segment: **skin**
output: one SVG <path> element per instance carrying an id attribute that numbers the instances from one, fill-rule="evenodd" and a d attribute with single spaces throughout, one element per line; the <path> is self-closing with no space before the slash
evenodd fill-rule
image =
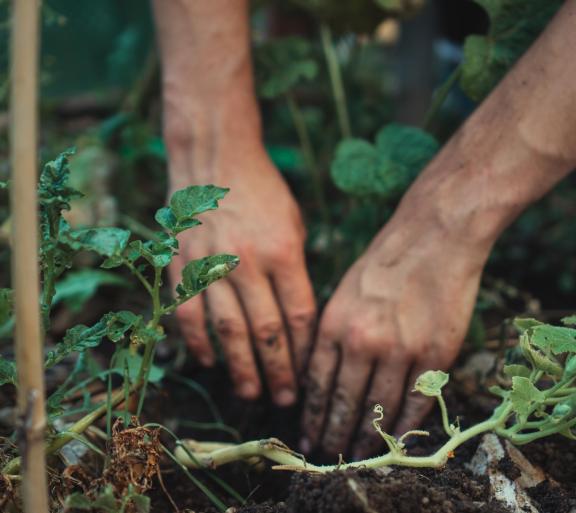
<path id="1" fill-rule="evenodd" d="M 308 371 L 301 449 L 306 451 L 319 446 L 334 456 L 350 450 L 357 459 L 380 451 L 384 444 L 371 427 L 373 403 L 382 403 L 385 414 L 382 427 L 400 434 L 420 424 L 433 403 L 410 391 L 417 376 L 428 369 L 448 369 L 460 351 L 477 293 L 482 269 L 497 237 L 523 209 L 547 192 L 576 165 L 576 61 L 572 58 L 576 49 L 576 0 L 568 0 L 542 36 L 432 161 L 405 195 L 394 215 L 354 265 L 349 269 L 321 316 Z M 304 229 L 298 210 L 283 180 L 265 155 L 251 76 L 246 2 L 237 0 L 176 0 L 155 2 L 163 61 L 165 117 L 165 136 L 170 156 L 170 176 L 173 189 L 195 183 L 217 183 L 233 189 L 220 210 L 205 220 L 206 228 L 193 233 L 193 242 L 183 238 L 181 260 L 170 270 L 175 278 L 183 261 L 216 252 L 237 253 L 243 262 L 229 279 L 211 287 L 204 298 L 178 312 L 188 344 L 202 362 L 209 366 L 214 359 L 205 330 L 205 318 L 211 320 L 223 344 L 238 394 L 246 398 L 256 398 L 263 388 L 255 366 L 255 354 L 263 361 L 265 379 L 277 404 L 290 405 L 296 398 L 296 378 L 311 340 L 315 306 L 303 256 Z"/>

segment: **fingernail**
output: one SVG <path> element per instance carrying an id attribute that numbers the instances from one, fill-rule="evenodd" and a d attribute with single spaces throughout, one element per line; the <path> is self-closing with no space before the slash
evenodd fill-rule
<path id="1" fill-rule="evenodd" d="M 258 397 L 259 393 L 259 388 L 255 383 L 251 382 L 246 382 L 240 386 L 238 390 L 238 394 L 241 398 L 250 400 Z"/>
<path id="2" fill-rule="evenodd" d="M 280 406 L 289 406 L 293 404 L 296 400 L 296 396 L 293 390 L 288 388 L 279 390 L 275 397 L 275 402 Z"/>
<path id="3" fill-rule="evenodd" d="M 309 440 L 305 437 L 300 440 L 299 445 L 300 451 L 304 453 L 309 453 L 311 449 L 311 445 Z"/>

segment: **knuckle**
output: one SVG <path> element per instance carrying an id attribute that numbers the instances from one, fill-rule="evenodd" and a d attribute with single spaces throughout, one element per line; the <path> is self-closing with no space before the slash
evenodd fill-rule
<path id="1" fill-rule="evenodd" d="M 269 250 L 268 255 L 269 260 L 274 264 L 286 266 L 296 264 L 301 246 L 301 243 L 290 238 L 281 241 L 277 241 Z"/>
<path id="2" fill-rule="evenodd" d="M 307 308 L 305 309 L 292 311 L 287 314 L 287 323 L 290 328 L 297 331 L 308 329 L 311 327 L 315 319 L 316 313 L 313 308 Z"/>
<path id="3" fill-rule="evenodd" d="M 215 326 L 215 330 L 218 336 L 223 339 L 243 338 L 247 336 L 247 332 L 245 324 L 241 319 L 229 317 L 230 318 L 222 318 L 216 321 Z"/>
<path id="4" fill-rule="evenodd" d="M 261 344 L 265 344 L 267 346 L 273 346 L 277 341 L 282 331 L 282 322 L 279 320 L 271 320 L 256 324 L 253 330 L 256 341 Z"/>

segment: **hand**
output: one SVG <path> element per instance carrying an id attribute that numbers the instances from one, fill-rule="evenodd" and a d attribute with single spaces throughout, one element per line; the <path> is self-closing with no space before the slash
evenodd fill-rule
<path id="1" fill-rule="evenodd" d="M 326 308 L 321 319 L 317 343 L 311 358 L 303 423 L 304 437 L 300 446 L 304 452 L 319 445 L 327 454 L 338 455 L 352 448 L 354 457 L 360 459 L 381 451 L 385 443 L 372 426 L 374 404 L 382 404 L 385 413 L 382 428 L 401 434 L 416 427 L 428 412 L 432 404 L 429 399 L 411 391 L 416 378 L 427 369 L 447 369 L 456 357 L 466 332 L 477 293 L 484 255 L 467 253 L 466 246 L 455 244 L 415 209 L 402 208 L 379 234 L 365 253 L 346 274 Z M 351 444 L 357 422 L 360 426 L 355 442 Z"/>
<path id="2" fill-rule="evenodd" d="M 206 317 L 210 321 L 222 345 L 237 394 L 244 399 L 254 399 L 260 395 L 262 388 L 254 352 L 258 353 L 273 400 L 280 406 L 292 405 L 297 395 L 297 373 L 310 342 L 315 315 L 314 297 L 305 266 L 304 249 L 305 231 L 298 208 L 284 181 L 272 164 L 260 144 L 246 145 L 238 149 L 231 140 L 225 149 L 219 150 L 201 172 L 193 170 L 190 176 L 171 170 L 171 187 L 178 188 L 194 183 L 212 183 L 230 188 L 230 192 L 221 202 L 218 210 L 201 217 L 203 225 L 182 234 L 180 241 L 180 254 L 169 268 L 173 285 L 180 281 L 181 270 L 187 261 L 216 253 L 231 253 L 240 257 L 240 265 L 228 278 L 211 285 L 204 295 L 193 299 L 180 307 L 176 313 L 187 344 L 203 365 L 212 366 L 215 357 L 206 329 Z M 170 155 L 178 155 L 177 148 Z M 178 165 L 180 158 L 172 161 Z"/>

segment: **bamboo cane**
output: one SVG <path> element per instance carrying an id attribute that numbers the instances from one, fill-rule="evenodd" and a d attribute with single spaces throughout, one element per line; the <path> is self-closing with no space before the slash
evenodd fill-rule
<path id="1" fill-rule="evenodd" d="M 25 513 L 48 513 L 48 501 L 44 441 L 46 422 L 44 402 L 43 357 L 39 302 L 40 293 L 38 264 L 37 165 L 38 42 L 39 0 L 14 0 L 11 39 L 11 163 L 12 169 L 11 202 L 13 224 L 12 285 L 15 291 L 16 339 L 16 357 L 18 373 L 19 444 L 23 463 L 21 468 L 23 501 Z"/>

